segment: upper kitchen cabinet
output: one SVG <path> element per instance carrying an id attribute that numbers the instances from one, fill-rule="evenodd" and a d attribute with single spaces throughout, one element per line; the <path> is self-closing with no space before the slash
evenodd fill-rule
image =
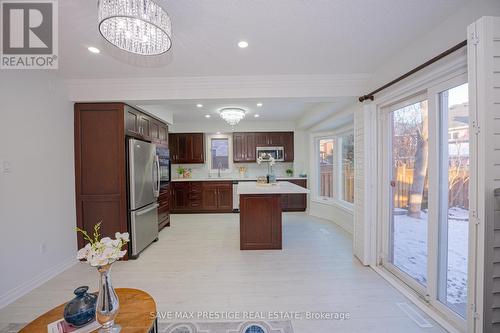
<path id="1" fill-rule="evenodd" d="M 293 162 L 294 158 L 294 132 L 235 132 L 233 135 L 233 161 L 236 163 L 247 163 L 256 162 L 256 147 L 284 147 L 284 158 L 285 162 Z"/>
<path id="2" fill-rule="evenodd" d="M 205 142 L 203 133 L 171 133 L 168 135 L 169 147 L 171 154 L 171 160 L 172 164 L 200 164 L 205 162 Z"/>
<path id="3" fill-rule="evenodd" d="M 255 133 L 245 133 L 241 132 L 239 133 L 233 133 L 233 158 L 234 162 L 238 163 L 251 162 L 256 162 L 256 154 Z"/>
<path id="4" fill-rule="evenodd" d="M 294 133 L 292 132 L 283 132 L 282 141 L 283 139 L 284 154 L 284 158 L 285 162 L 293 162 L 294 160 Z"/>
<path id="5" fill-rule="evenodd" d="M 125 123 L 126 135 L 140 139 L 155 142 L 155 143 L 168 144 L 168 128 L 166 124 L 146 114 L 127 105 L 124 105 L 125 115 Z"/>

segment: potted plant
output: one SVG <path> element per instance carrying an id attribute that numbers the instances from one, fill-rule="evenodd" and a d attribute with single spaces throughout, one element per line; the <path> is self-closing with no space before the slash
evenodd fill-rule
<path id="1" fill-rule="evenodd" d="M 176 170 L 176 171 L 179 176 L 179 178 L 183 178 L 184 176 L 184 172 L 185 174 L 186 169 L 181 166 L 178 166 Z"/>
<path id="2" fill-rule="evenodd" d="M 288 177 L 292 177 L 293 175 L 293 169 L 289 168 L 290 169 L 286 169 L 286 173 Z"/>

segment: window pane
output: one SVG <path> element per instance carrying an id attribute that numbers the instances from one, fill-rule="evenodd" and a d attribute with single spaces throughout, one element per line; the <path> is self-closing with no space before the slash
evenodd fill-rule
<path id="1" fill-rule="evenodd" d="M 333 198 L 333 172 L 334 150 L 334 139 L 320 139 L 319 142 L 319 191 L 318 195 L 324 197 Z"/>
<path id="2" fill-rule="evenodd" d="M 469 202 L 469 122 L 468 99 L 468 85 L 465 84 L 440 93 L 441 130 L 441 183 L 439 231 L 439 278 L 438 297 L 441 302 L 460 315 L 465 318 L 467 301 L 467 276 L 468 242 Z"/>
<path id="3" fill-rule="evenodd" d="M 342 137 L 342 176 L 341 180 L 342 184 L 341 199 L 350 203 L 354 203 L 354 134 L 350 134 Z"/>
<path id="4" fill-rule="evenodd" d="M 422 285 L 427 285 L 427 244 L 428 210 L 428 104 L 426 100 L 399 109 L 391 113 L 392 137 L 392 178 L 390 185 L 393 199 L 391 207 L 392 212 L 391 217 L 390 260 L 397 268 Z"/>
<path id="5" fill-rule="evenodd" d="M 211 161 L 212 169 L 229 169 L 229 143 L 227 138 L 211 139 Z"/>

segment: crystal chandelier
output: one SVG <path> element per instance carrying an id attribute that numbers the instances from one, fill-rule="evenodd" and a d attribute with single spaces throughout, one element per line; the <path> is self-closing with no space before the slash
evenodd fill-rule
<path id="1" fill-rule="evenodd" d="M 170 18 L 165 10 L 153 0 L 98 0 L 98 8 L 99 30 L 102 36 L 113 45 L 125 51 L 141 55 L 158 55 L 167 52 L 171 46 L 171 22 Z"/>
<path id="2" fill-rule="evenodd" d="M 224 108 L 219 111 L 220 117 L 226 121 L 229 125 L 234 126 L 240 122 L 245 116 L 245 110 L 240 108 Z"/>

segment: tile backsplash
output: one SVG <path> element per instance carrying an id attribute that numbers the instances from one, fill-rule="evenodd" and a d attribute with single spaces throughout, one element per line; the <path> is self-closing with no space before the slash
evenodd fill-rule
<path id="1" fill-rule="evenodd" d="M 233 165 L 233 167 L 230 171 L 224 170 L 223 175 L 229 177 L 240 178 L 239 167 L 248 167 L 244 178 L 254 178 L 260 176 L 264 176 L 268 173 L 268 168 L 267 164 L 247 163 L 238 163 Z M 209 174 L 208 164 L 181 164 L 180 166 L 192 170 L 192 179 L 201 178 L 206 178 Z M 301 170 L 295 170 L 294 167 L 294 163 L 277 162 L 273 167 L 273 173 L 278 177 L 286 176 L 286 169 L 290 168 L 294 169 L 294 176 L 298 176 Z M 176 171 L 178 164 L 172 164 L 172 179 L 179 178 Z M 211 174 L 213 175 L 217 175 L 217 170 Z"/>

